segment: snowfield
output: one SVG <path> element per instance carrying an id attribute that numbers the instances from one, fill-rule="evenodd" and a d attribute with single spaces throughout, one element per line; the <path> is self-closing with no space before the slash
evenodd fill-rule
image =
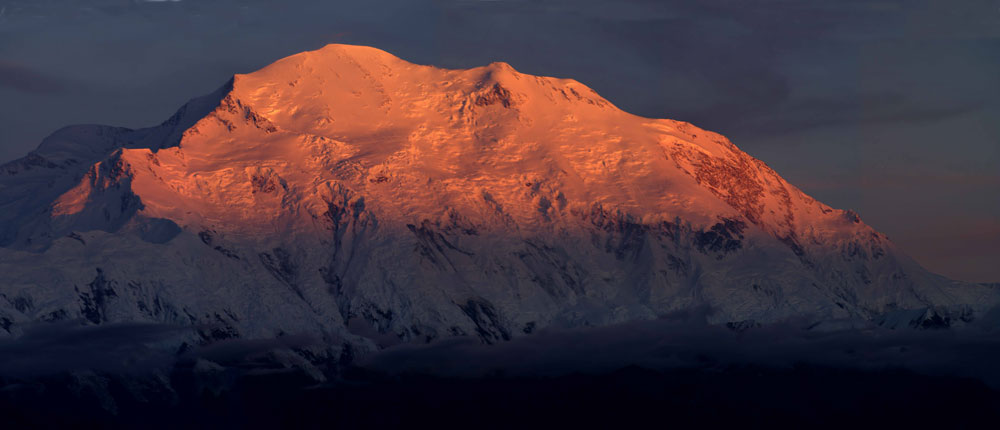
<path id="1" fill-rule="evenodd" d="M 304 365 L 330 358 L 349 359 L 400 344 L 433 342 L 450 337 L 472 337 L 484 343 L 503 342 L 549 328 L 596 326 L 651 319 L 686 309 L 705 309 L 709 322 L 741 331 L 791 318 L 806 318 L 820 329 L 832 327 L 953 327 L 976 321 L 1000 301 L 999 286 L 961 283 L 927 272 L 853 212 L 831 208 L 811 198 L 721 136 L 683 122 L 639 117 L 622 111 L 578 81 L 522 74 L 503 62 L 467 70 L 448 70 L 410 63 L 371 47 L 333 45 L 282 59 L 254 73 L 238 76 L 214 93 L 191 101 L 160 126 L 137 130 L 95 125 L 72 126 L 56 131 L 27 156 L 0 167 L 0 337 L 17 338 L 39 323 L 78 320 L 87 324 L 152 323 L 191 328 L 159 345 L 179 352 L 227 339 L 274 339 L 305 334 L 320 340 L 284 358 Z"/>

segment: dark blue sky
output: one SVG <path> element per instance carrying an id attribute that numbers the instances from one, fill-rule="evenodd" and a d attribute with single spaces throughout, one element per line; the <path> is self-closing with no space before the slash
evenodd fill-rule
<path id="1" fill-rule="evenodd" d="M 146 2 L 130 0 L 0 0 L 0 162 L 22 156 L 53 130 L 72 123 L 97 123 L 137 127 L 160 123 L 189 98 L 212 91 L 235 73 L 250 72 L 282 57 L 333 42 L 373 45 L 413 62 L 465 68 L 504 60 L 522 72 L 572 78 L 587 84 L 625 110 L 645 116 L 684 120 L 727 135 L 741 148 L 768 163 L 790 181 L 831 206 L 857 210 L 866 221 L 887 234 L 931 270 L 966 281 L 1000 281 L 1000 75 L 1000 0 L 917 1 L 712 0 L 708 1 L 472 0 L 285 0 L 191 0 Z"/>

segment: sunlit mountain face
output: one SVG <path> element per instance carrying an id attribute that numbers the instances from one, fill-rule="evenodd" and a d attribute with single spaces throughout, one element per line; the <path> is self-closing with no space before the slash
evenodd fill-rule
<path id="1" fill-rule="evenodd" d="M 0 167 L 0 332 L 12 354 L 0 361 L 14 375 L 41 375 L 98 368 L 98 375 L 143 374 L 157 390 L 246 368 L 248 356 L 261 366 L 287 370 L 315 382 L 336 380 L 354 366 L 414 348 L 473 343 L 501 348 L 544 334 L 656 321 L 697 321 L 698 346 L 756 331 L 804 339 L 844 330 L 882 333 L 918 329 L 978 330 L 992 325 L 1000 291 L 996 285 L 961 283 L 927 272 L 853 212 L 834 209 L 811 198 L 724 137 L 683 122 L 629 115 L 578 81 L 522 74 L 503 62 L 461 71 L 413 64 L 373 47 L 332 45 L 279 60 L 255 73 L 237 76 L 214 93 L 192 100 L 159 126 L 139 130 L 93 125 L 72 126 L 56 131 L 27 156 Z M 89 356 L 85 367 L 69 360 L 36 361 L 16 344 L 27 339 L 44 346 L 60 338 L 97 339 L 112 347 L 109 355 Z M 893 337 L 870 352 L 883 360 L 884 347 L 909 360 L 913 339 Z M 650 339 L 680 332 L 643 329 Z M 66 342 L 71 351 L 89 351 L 85 346 Z"/>

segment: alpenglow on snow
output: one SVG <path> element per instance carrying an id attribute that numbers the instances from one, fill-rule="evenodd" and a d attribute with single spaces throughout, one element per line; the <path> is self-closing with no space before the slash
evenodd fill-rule
<path id="1" fill-rule="evenodd" d="M 742 329 L 798 316 L 816 321 L 853 321 L 891 326 L 932 324 L 959 325 L 972 321 L 998 302 L 997 288 L 954 281 L 927 272 L 852 212 L 833 209 L 811 198 L 721 136 L 678 121 L 645 118 L 626 113 L 577 81 L 521 74 L 503 62 L 461 71 L 411 64 L 375 48 L 333 45 L 288 57 L 250 74 L 238 75 L 214 93 L 191 101 L 160 126 L 137 130 L 97 125 L 71 126 L 55 132 L 26 157 L 0 166 L 0 337 L 17 337 L 33 322 L 80 319 L 90 324 L 151 322 L 193 327 L 176 343 L 205 344 L 228 338 L 268 338 L 306 332 L 323 339 L 314 356 L 337 356 L 347 347 L 361 354 L 396 344 L 468 336 L 489 343 L 500 342 L 550 327 L 605 325 L 660 316 L 689 308 L 707 309 L 709 321 Z"/>

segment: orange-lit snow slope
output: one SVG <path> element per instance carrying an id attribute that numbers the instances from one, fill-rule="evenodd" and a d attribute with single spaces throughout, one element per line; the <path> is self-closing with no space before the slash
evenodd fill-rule
<path id="1" fill-rule="evenodd" d="M 30 321 L 61 310 L 99 323 L 116 319 L 170 321 L 191 319 L 225 320 L 234 333 L 256 335 L 314 327 L 345 332 L 375 342 L 473 334 L 490 343 L 549 325 L 609 324 L 698 306 L 710 309 L 709 320 L 745 327 L 805 314 L 818 320 L 858 320 L 890 325 L 967 324 L 998 301 L 996 288 L 950 281 L 926 272 L 851 212 L 833 209 L 812 199 L 721 136 L 678 121 L 645 118 L 625 113 L 578 81 L 522 74 L 503 62 L 463 71 L 412 64 L 372 47 L 331 45 L 285 58 L 249 75 L 238 75 L 218 92 L 192 101 L 161 126 L 139 130 L 94 126 L 69 127 L 54 134 L 29 156 L 0 168 L 0 242 L 9 297 L 50 288 L 46 310 L 2 309 L 13 321 Z M 95 267 L 102 283 L 146 285 L 132 302 L 173 297 L 174 313 L 151 313 L 108 298 L 99 309 L 72 293 L 72 286 L 95 284 Z"/>
<path id="2" fill-rule="evenodd" d="M 628 213 L 643 224 L 681 219 L 701 225 L 715 223 L 718 217 L 744 218 L 778 237 L 844 235 L 871 231 L 806 196 L 719 135 L 680 122 L 642 118 L 623 112 L 582 84 L 572 80 L 524 75 L 503 62 L 469 70 L 447 70 L 411 64 L 375 48 L 331 44 L 321 50 L 290 56 L 250 75 L 238 75 L 218 108 L 185 131 L 177 147 L 160 149 L 124 149 L 121 158 L 131 169 L 133 190 L 143 202 L 142 215 L 171 219 L 186 227 L 205 227 L 253 235 L 311 228 L 301 217 L 325 213 L 331 196 L 345 189 L 367 198 L 364 203 L 386 220 L 413 222 L 447 219 L 452 212 L 513 222 L 522 228 L 549 228 L 553 219 L 570 217 L 598 206 Z M 56 200 L 56 217 L 82 210 L 88 183 Z"/>

